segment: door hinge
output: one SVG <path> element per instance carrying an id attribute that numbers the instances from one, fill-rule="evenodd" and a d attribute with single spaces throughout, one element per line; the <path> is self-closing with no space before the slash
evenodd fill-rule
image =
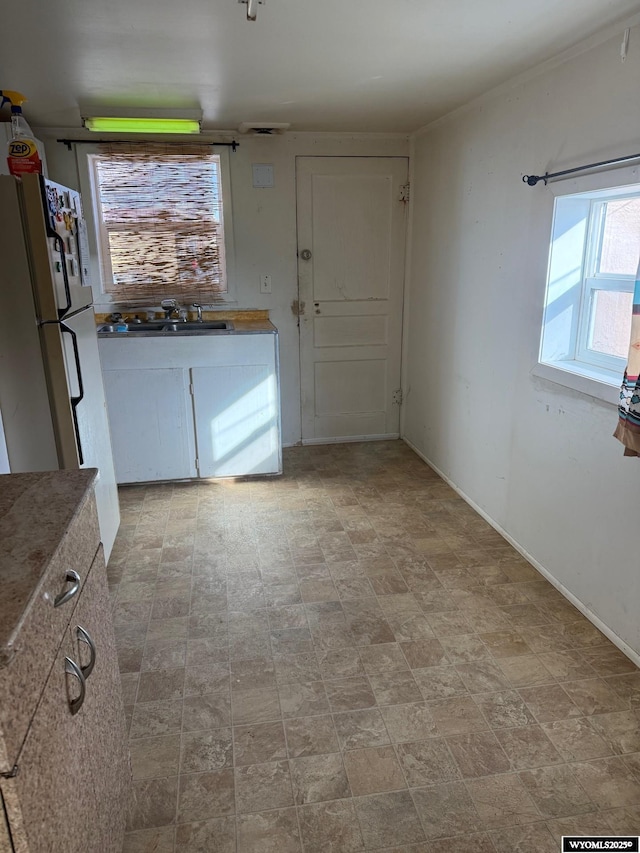
<path id="1" fill-rule="evenodd" d="M 199 459 L 197 456 L 195 459 L 195 466 L 197 471 L 199 472 Z"/>
<path id="2" fill-rule="evenodd" d="M 396 404 L 401 405 L 403 401 L 403 390 L 401 389 L 397 389 L 393 394 L 393 403 Z"/>
<path id="3" fill-rule="evenodd" d="M 410 198 L 410 184 L 406 183 L 400 187 L 399 200 L 403 202 L 408 202 Z"/>
<path id="4" fill-rule="evenodd" d="M 194 396 L 194 387 L 192 383 L 190 383 L 189 386 L 189 393 L 192 395 L 190 396 Z"/>

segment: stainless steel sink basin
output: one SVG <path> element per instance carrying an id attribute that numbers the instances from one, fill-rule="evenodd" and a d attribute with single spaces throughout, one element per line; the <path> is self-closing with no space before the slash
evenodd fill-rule
<path id="1" fill-rule="evenodd" d="M 216 321 L 188 321 L 184 322 L 163 320 L 164 321 L 123 323 L 117 324 L 110 323 L 99 325 L 97 331 L 99 336 L 126 336 L 133 335 L 137 336 L 194 335 L 225 331 L 232 331 L 234 327 L 233 322 L 228 320 Z M 121 328 L 126 325 L 126 329 Z"/>
<path id="2" fill-rule="evenodd" d="M 204 321 L 200 322 L 196 321 L 177 322 L 167 323 L 164 324 L 164 331 L 176 332 L 185 331 L 192 331 L 217 330 L 224 331 L 233 329 L 233 322 L 224 320 L 226 321 Z"/>

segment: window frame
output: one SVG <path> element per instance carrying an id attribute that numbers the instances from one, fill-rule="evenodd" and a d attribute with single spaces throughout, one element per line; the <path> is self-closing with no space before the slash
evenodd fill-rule
<path id="1" fill-rule="evenodd" d="M 605 291 L 617 293 L 633 293 L 636 275 L 604 274 L 597 271 L 602 251 L 603 236 L 606 204 L 612 198 L 593 198 L 590 204 L 582 274 L 582 285 L 581 302 L 575 350 L 576 361 L 622 374 L 626 365 L 626 357 L 619 357 L 600 352 L 589 347 L 589 343 L 593 317 L 592 307 L 596 291 Z M 640 185 L 635 193 L 627 195 L 615 195 L 613 200 L 623 200 L 627 198 L 640 198 Z"/>
<path id="2" fill-rule="evenodd" d="M 124 298 L 108 291 L 106 285 L 105 274 L 111 275 L 110 253 L 104 240 L 108 240 L 106 230 L 100 228 L 95 180 L 91 158 L 100 154 L 100 146 L 96 144 L 76 148 L 76 158 L 84 217 L 86 221 L 89 241 L 91 276 L 95 310 L 111 311 L 116 308 L 132 309 L 145 307 L 159 309 L 161 299 L 174 295 L 167 292 L 157 293 L 157 297 Z M 211 153 L 219 156 L 222 206 L 221 215 L 224 237 L 224 248 L 227 290 L 218 294 L 209 302 L 202 301 L 203 308 L 214 308 L 222 306 L 235 306 L 237 302 L 236 290 L 235 257 L 230 160 L 228 147 L 210 144 Z M 179 302 L 187 297 L 178 292 L 174 296 Z M 149 146 L 153 145 L 154 141 L 149 140 Z"/>
<path id="3" fill-rule="evenodd" d="M 627 359 L 596 352 L 588 347 L 592 316 L 591 307 L 595 291 L 633 292 L 635 275 L 629 277 L 596 273 L 596 261 L 601 251 L 604 204 L 608 201 L 640 196 L 640 168 L 636 166 L 578 177 L 573 180 L 551 183 L 547 187 L 554 197 L 547 272 L 544 291 L 542 324 L 537 363 L 531 373 L 614 405 L 619 402 L 619 389 Z M 562 297 L 572 319 L 560 322 L 554 314 L 553 302 Z M 565 225 L 573 217 L 576 234 L 568 237 L 569 247 L 558 251 L 557 242 L 569 229 Z M 551 300 L 550 293 L 555 287 L 558 291 Z M 599 242 L 593 239 L 600 229 Z M 557 251 L 562 259 L 558 264 Z M 554 329 L 554 321 L 561 329 Z M 581 286 L 576 287 L 578 277 Z"/>

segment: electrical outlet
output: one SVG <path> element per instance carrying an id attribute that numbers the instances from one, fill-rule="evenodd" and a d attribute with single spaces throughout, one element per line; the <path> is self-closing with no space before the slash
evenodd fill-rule
<path id="1" fill-rule="evenodd" d="M 271 275 L 265 275 L 260 276 L 260 292 L 263 294 L 271 294 L 272 292 Z"/>

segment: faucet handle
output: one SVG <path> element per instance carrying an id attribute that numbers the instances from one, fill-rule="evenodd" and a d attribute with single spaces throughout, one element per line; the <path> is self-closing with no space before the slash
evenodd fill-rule
<path id="1" fill-rule="evenodd" d="M 164 311 L 165 310 L 172 309 L 176 309 L 178 306 L 177 300 L 172 298 L 167 299 L 163 299 L 160 304 Z"/>
<path id="2" fill-rule="evenodd" d="M 196 302 L 192 303 L 191 307 L 195 308 L 197 312 L 197 320 L 198 322 L 202 322 L 202 305 L 199 303 Z"/>

